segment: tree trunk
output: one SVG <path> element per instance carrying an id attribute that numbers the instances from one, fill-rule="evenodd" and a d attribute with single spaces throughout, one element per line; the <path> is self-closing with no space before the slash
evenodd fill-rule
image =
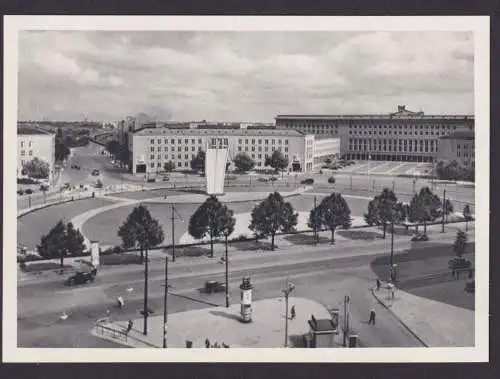
<path id="1" fill-rule="evenodd" d="M 468 230 L 468 221 L 466 218 L 465 222 L 466 226 L 466 233 Z"/>
<path id="2" fill-rule="evenodd" d="M 210 238 L 211 254 L 211 258 L 215 257 L 214 256 L 213 243 L 213 238 L 212 234 L 210 234 Z"/>
<path id="3" fill-rule="evenodd" d="M 272 244 L 271 248 L 273 252 L 275 248 L 274 244 L 274 241 L 275 233 L 271 233 L 272 239 Z"/>
<path id="4" fill-rule="evenodd" d="M 331 244 L 334 244 L 335 242 L 334 236 L 335 230 L 335 228 L 332 228 L 331 231 Z"/>
<path id="5" fill-rule="evenodd" d="M 63 267 L 64 257 L 64 253 L 65 252 L 61 251 L 60 258 L 60 266 L 61 270 Z"/>
<path id="6" fill-rule="evenodd" d="M 383 225 L 383 237 L 385 240 L 386 236 L 386 222 L 384 222 Z"/>
<path id="7" fill-rule="evenodd" d="M 426 229 L 426 222 L 424 219 L 424 235 L 425 235 L 427 230 Z"/>
<path id="8" fill-rule="evenodd" d="M 142 246 L 140 249 L 140 263 L 143 264 L 144 264 L 144 254 Z"/>

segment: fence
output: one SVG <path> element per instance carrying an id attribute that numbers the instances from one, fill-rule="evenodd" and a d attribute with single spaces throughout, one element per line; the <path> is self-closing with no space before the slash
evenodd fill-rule
<path id="1" fill-rule="evenodd" d="M 128 341 L 128 334 L 126 331 L 115 329 L 114 328 L 103 325 L 104 320 L 98 320 L 95 325 L 97 333 L 98 333 L 104 336 L 107 335 L 114 339 L 120 339 L 126 342 Z"/>

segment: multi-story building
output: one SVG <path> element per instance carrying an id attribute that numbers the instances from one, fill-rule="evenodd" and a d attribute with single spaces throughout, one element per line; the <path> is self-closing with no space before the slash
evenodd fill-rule
<path id="1" fill-rule="evenodd" d="M 447 136 L 440 137 L 437 161 L 442 161 L 449 162 L 454 160 L 467 167 L 474 168 L 475 166 L 475 136 L 473 132 L 466 130 L 457 130 L 457 131 Z"/>
<path id="2" fill-rule="evenodd" d="M 255 162 L 256 169 L 264 169 L 266 157 L 270 157 L 275 150 L 279 150 L 289 161 L 288 170 L 296 172 L 309 172 L 313 170 L 314 154 L 314 136 L 304 134 L 294 130 L 258 129 L 174 129 L 166 127 L 159 128 L 145 128 L 141 130 L 136 130 L 132 137 L 132 172 L 149 174 L 163 172 L 165 163 L 172 161 L 177 169 L 189 169 L 192 158 L 196 156 L 199 150 L 206 150 L 208 146 L 220 146 L 229 148 L 229 157 L 231 161 L 240 152 L 248 154 Z"/>
<path id="3" fill-rule="evenodd" d="M 407 110 L 404 105 L 398 107 L 398 111 L 394 113 L 375 115 L 280 115 L 276 116 L 276 128 L 294 129 L 304 133 L 311 133 L 318 137 L 340 137 L 340 155 L 347 159 L 363 159 L 427 162 L 435 162 L 439 152 L 440 137 L 447 136 L 457 130 L 464 129 L 474 132 L 474 115 L 426 115 L 422 112 L 414 112 Z"/>
<path id="4" fill-rule="evenodd" d="M 49 165 L 49 181 L 52 183 L 54 175 L 55 161 L 55 134 L 48 132 L 32 126 L 18 127 L 17 134 L 17 177 L 21 176 L 24 164 L 36 157 L 37 158 L 48 163 Z"/>

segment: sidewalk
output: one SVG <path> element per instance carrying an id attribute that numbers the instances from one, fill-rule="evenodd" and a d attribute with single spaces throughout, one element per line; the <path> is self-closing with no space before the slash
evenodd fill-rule
<path id="1" fill-rule="evenodd" d="M 212 344 L 216 342 L 221 346 L 223 342 L 231 347 L 260 348 L 284 347 L 285 318 L 285 298 L 275 298 L 257 301 L 252 304 L 252 323 L 244 323 L 240 322 L 240 304 L 233 304 L 229 308 L 221 307 L 215 307 L 171 314 L 168 315 L 168 323 L 167 346 L 171 348 L 185 348 L 187 339 L 193 342 L 193 348 L 205 348 L 205 339 L 208 338 Z M 309 327 L 307 320 L 313 315 L 318 319 L 326 318 L 330 319 L 331 315 L 323 305 L 307 299 L 290 297 L 288 306 L 295 305 L 300 310 L 307 310 L 307 312 L 297 312 L 296 318 L 288 322 L 288 346 L 291 347 L 302 342 L 302 335 L 309 332 Z M 148 318 L 148 336 L 142 334 L 143 318 L 135 319 L 133 328 L 129 334 L 126 342 L 107 335 L 103 336 L 95 326 L 91 333 L 96 336 L 133 347 L 162 347 L 163 339 L 163 316 L 156 316 Z M 112 322 L 103 325 L 107 327 L 119 330 L 125 330 L 127 322 Z"/>
<path id="2" fill-rule="evenodd" d="M 429 347 L 471 347 L 475 346 L 475 313 L 474 311 L 454 306 L 422 297 L 416 296 L 401 290 L 396 290 L 394 300 L 390 299 L 387 289 L 382 288 L 378 291 L 373 291 L 373 295 L 381 304 L 395 315 L 403 325 L 412 331 L 421 340 Z"/>

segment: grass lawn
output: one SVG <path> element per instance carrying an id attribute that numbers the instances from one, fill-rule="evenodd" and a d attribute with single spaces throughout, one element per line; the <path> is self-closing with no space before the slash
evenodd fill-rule
<path id="1" fill-rule="evenodd" d="M 27 273 L 31 273 L 35 272 L 51 270 L 57 270 L 61 269 L 60 264 L 61 263 L 51 262 L 33 262 L 35 263 L 30 263 L 25 266 L 24 265 L 23 271 Z M 73 266 L 63 264 L 63 269 L 71 269 L 72 267 Z"/>

